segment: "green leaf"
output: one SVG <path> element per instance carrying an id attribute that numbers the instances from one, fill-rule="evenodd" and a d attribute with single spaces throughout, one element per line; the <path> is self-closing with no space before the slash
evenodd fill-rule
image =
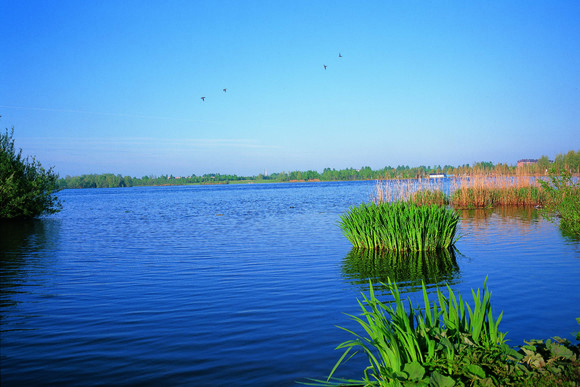
<path id="1" fill-rule="evenodd" d="M 469 375 L 475 376 L 482 379 L 485 378 L 486 375 L 483 369 L 479 366 L 474 364 L 471 364 L 466 367 L 466 369 Z"/>
<path id="2" fill-rule="evenodd" d="M 455 385 L 455 381 L 450 377 L 442 375 L 436 371 L 433 373 L 430 378 L 429 386 L 432 387 L 451 387 Z"/>
<path id="3" fill-rule="evenodd" d="M 556 358 L 572 359 L 574 355 L 572 351 L 564 345 L 560 345 L 554 342 L 547 344 L 548 349 L 549 348 L 551 355 L 551 357 Z"/>
<path id="4" fill-rule="evenodd" d="M 422 379 L 425 373 L 425 370 L 423 366 L 417 362 L 406 363 L 403 370 L 409 375 L 408 379 L 412 381 L 418 381 Z"/>

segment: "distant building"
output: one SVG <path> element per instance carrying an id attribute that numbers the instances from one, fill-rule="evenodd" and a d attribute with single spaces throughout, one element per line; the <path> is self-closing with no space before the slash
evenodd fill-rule
<path id="1" fill-rule="evenodd" d="M 517 167 L 522 167 L 526 165 L 533 165 L 537 164 L 538 160 L 539 159 L 521 159 L 517 161 Z"/>
<path id="2" fill-rule="evenodd" d="M 429 178 L 443 178 L 447 177 L 447 175 L 443 173 L 431 173 L 430 175 L 429 173 Z"/>
<path id="3" fill-rule="evenodd" d="M 517 161 L 517 167 L 522 167 L 528 165 L 533 165 L 537 164 L 539 160 L 537 159 L 521 159 Z M 551 160 L 548 160 L 549 163 L 553 163 L 555 161 Z"/>

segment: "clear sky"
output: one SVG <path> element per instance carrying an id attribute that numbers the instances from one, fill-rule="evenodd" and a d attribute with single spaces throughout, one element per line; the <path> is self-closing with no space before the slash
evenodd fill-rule
<path id="1" fill-rule="evenodd" d="M 580 149 L 580 1 L 391 1 L 283 0 L 253 1 L 41 0 L 0 0 L 0 129 L 15 127 L 16 146 L 63 176 L 90 173 L 113 173 L 140 177 L 144 175 L 226 173 L 245 175 L 286 171 L 331 168 L 460 164 L 484 161 L 515 163 L 519 158 L 537 158 Z"/>

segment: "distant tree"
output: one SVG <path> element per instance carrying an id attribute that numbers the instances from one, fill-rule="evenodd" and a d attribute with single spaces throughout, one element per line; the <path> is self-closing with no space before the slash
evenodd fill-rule
<path id="1" fill-rule="evenodd" d="M 60 201 L 54 194 L 59 190 L 58 175 L 53 172 L 52 168 L 45 170 L 35 158 L 23 158 L 21 149 L 17 152 L 14 145 L 13 133 L 14 129 L 9 132 L 7 128 L 4 134 L 0 134 L 0 219 L 27 218 L 34 218 L 43 215 L 57 213 L 62 207 Z"/>
<path id="2" fill-rule="evenodd" d="M 544 155 L 543 154 L 537 162 L 538 172 L 541 173 L 546 173 L 548 169 L 550 166 L 550 162 L 548 156 Z"/>

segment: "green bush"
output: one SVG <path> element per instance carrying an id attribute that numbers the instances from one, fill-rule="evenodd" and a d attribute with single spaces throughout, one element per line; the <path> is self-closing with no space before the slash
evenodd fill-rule
<path id="1" fill-rule="evenodd" d="M 14 128 L 10 132 L 6 129 L 5 133 L 0 134 L 0 219 L 33 218 L 58 212 L 63 207 L 54 193 L 58 191 L 58 177 L 51 168 L 46 171 L 35 158 L 23 158 L 21 149 L 17 152 L 14 145 L 13 135 Z"/>
<path id="2" fill-rule="evenodd" d="M 567 170 L 562 170 L 559 175 L 555 169 L 550 169 L 549 181 L 539 181 L 548 196 L 546 204 L 542 210 L 542 216 L 549 221 L 553 221 L 558 217 L 560 220 L 560 228 L 565 232 L 574 236 L 580 236 L 580 181 L 573 181 L 571 174 Z"/>

